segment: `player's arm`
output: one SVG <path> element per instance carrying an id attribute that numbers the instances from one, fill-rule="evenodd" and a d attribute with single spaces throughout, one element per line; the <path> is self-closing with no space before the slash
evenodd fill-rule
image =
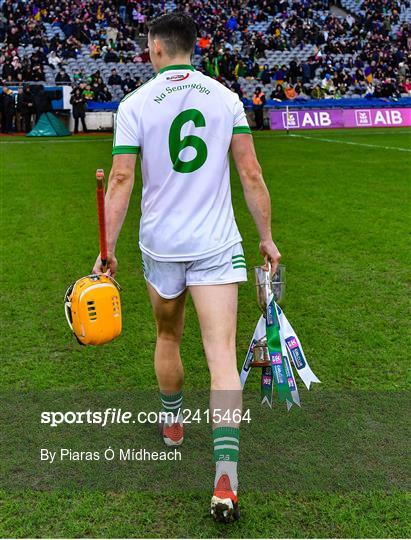
<path id="1" fill-rule="evenodd" d="M 130 199 L 134 183 L 135 174 L 136 154 L 119 154 L 113 156 L 113 162 L 109 177 L 107 190 L 105 198 L 106 223 L 107 245 L 107 269 L 113 277 L 117 269 L 117 261 L 115 255 L 116 244 L 127 212 Z M 93 269 L 93 273 L 100 273 L 104 271 L 99 254 Z"/>
<path id="2" fill-rule="evenodd" d="M 280 260 L 281 256 L 277 248 L 272 239 L 271 224 L 271 202 L 269 193 L 263 178 L 262 171 L 256 155 L 253 140 L 251 135 L 247 133 L 241 133 L 232 135 L 231 149 L 232 155 L 242 184 L 244 195 L 247 205 L 256 225 L 260 238 L 260 251 L 265 259 L 266 265 L 269 261 L 272 266 L 272 271 L 274 272 Z"/>
<path id="3" fill-rule="evenodd" d="M 138 120 L 128 102 L 121 102 L 117 112 L 114 131 L 112 152 L 113 158 L 112 166 L 109 177 L 107 192 L 105 198 L 107 246 L 108 255 L 107 266 L 108 273 L 114 276 L 117 270 L 117 261 L 115 255 L 116 244 L 126 215 L 134 183 L 136 158 L 140 151 L 140 139 L 138 125 Z M 93 269 L 94 274 L 104 272 L 99 255 Z"/>

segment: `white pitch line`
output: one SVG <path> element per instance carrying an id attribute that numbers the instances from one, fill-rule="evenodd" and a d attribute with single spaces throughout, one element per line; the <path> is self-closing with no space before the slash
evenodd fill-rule
<path id="1" fill-rule="evenodd" d="M 360 129 L 355 131 L 356 132 L 351 134 L 356 135 L 362 136 L 367 135 L 379 135 L 384 136 L 388 135 L 393 136 L 402 136 L 400 135 L 411 136 L 411 131 L 404 131 L 406 130 L 398 131 L 393 131 L 397 128 L 390 128 L 386 129 L 378 128 L 371 128 L 369 129 L 363 128 Z"/>
<path id="2" fill-rule="evenodd" d="M 301 138 L 311 140 L 340 144 L 352 145 L 379 149 L 394 150 L 406 152 L 411 152 L 411 149 L 399 147 L 394 147 L 378 145 L 356 142 L 352 141 L 348 141 L 336 139 L 332 139 L 316 137 L 311 137 L 306 135 L 294 134 L 290 134 L 290 137 Z"/>
<path id="3" fill-rule="evenodd" d="M 95 142 L 101 142 L 112 141 L 112 138 L 104 138 L 82 139 L 74 139 L 54 140 L 50 139 L 38 140 L 11 141 L 2 141 L 0 137 L 0 146 L 3 144 L 23 144 L 44 143 L 48 144 L 67 143 L 72 143 Z"/>
<path id="4" fill-rule="evenodd" d="M 351 134 L 354 136 L 358 135 L 359 136 L 369 135 L 376 136 L 374 135 L 384 136 L 388 135 L 393 136 L 411 136 L 411 131 L 396 131 L 396 128 L 363 128 L 356 130 L 356 132 Z M 266 130 L 268 131 L 254 131 L 252 136 L 258 138 L 261 134 L 263 139 L 265 134 L 272 134 L 275 138 L 275 136 L 280 137 L 287 136 L 285 129 L 281 132 Z M 337 130 L 337 129 L 330 131 L 349 131 L 350 129 L 349 127 L 348 130 L 344 129 Z M 318 132 L 320 130 L 314 130 Z"/>

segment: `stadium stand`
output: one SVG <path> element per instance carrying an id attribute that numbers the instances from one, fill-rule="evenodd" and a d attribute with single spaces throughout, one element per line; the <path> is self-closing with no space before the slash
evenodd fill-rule
<path id="1" fill-rule="evenodd" d="M 163 13 L 177 9 L 190 12 L 198 24 L 199 36 L 193 59 L 193 65 L 233 88 L 247 104 L 257 86 L 262 86 L 268 105 L 288 100 L 305 100 L 327 98 L 397 98 L 411 95 L 410 71 L 411 19 L 411 4 L 409 0 L 339 0 L 336 6 L 329 0 L 243 0 L 210 1 L 192 0 L 161 1 L 113 0 L 0 0 L 0 72 L 4 84 L 22 86 L 26 81 L 49 85 L 66 84 L 79 87 L 89 103 L 116 102 L 153 75 L 146 46 L 147 21 Z"/>

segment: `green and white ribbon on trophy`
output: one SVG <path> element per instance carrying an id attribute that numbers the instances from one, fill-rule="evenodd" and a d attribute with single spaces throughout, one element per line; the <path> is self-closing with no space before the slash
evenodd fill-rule
<path id="1" fill-rule="evenodd" d="M 312 371 L 306 359 L 301 343 L 284 313 L 275 300 L 282 301 L 284 297 L 285 283 L 284 279 L 285 267 L 281 265 L 272 280 L 270 269 L 266 271 L 261 267 L 255 267 L 258 304 L 263 312 L 257 324 L 244 361 L 240 375 L 242 388 L 245 384 L 251 367 L 262 367 L 261 388 L 261 403 L 272 407 L 273 388 L 276 387 L 280 403 L 285 402 L 289 411 L 294 403 L 300 407 L 300 400 L 292 365 L 296 369 L 298 374 L 309 390 L 311 383 L 321 383 Z M 261 353 L 256 355 L 257 350 Z"/>

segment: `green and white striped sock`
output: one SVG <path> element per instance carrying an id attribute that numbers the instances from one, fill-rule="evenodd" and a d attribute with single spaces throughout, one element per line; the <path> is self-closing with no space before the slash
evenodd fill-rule
<path id="1" fill-rule="evenodd" d="M 160 392 L 160 396 L 163 407 L 163 411 L 169 414 L 167 417 L 169 419 L 171 413 L 176 421 L 180 410 L 182 406 L 183 398 L 182 391 L 175 394 L 167 394 Z"/>
<path id="2" fill-rule="evenodd" d="M 216 428 L 213 431 L 214 455 L 214 459 L 216 466 L 215 487 L 221 475 L 226 474 L 229 476 L 232 490 L 236 492 L 238 488 L 237 467 L 239 452 L 239 428 L 225 426 Z"/>

